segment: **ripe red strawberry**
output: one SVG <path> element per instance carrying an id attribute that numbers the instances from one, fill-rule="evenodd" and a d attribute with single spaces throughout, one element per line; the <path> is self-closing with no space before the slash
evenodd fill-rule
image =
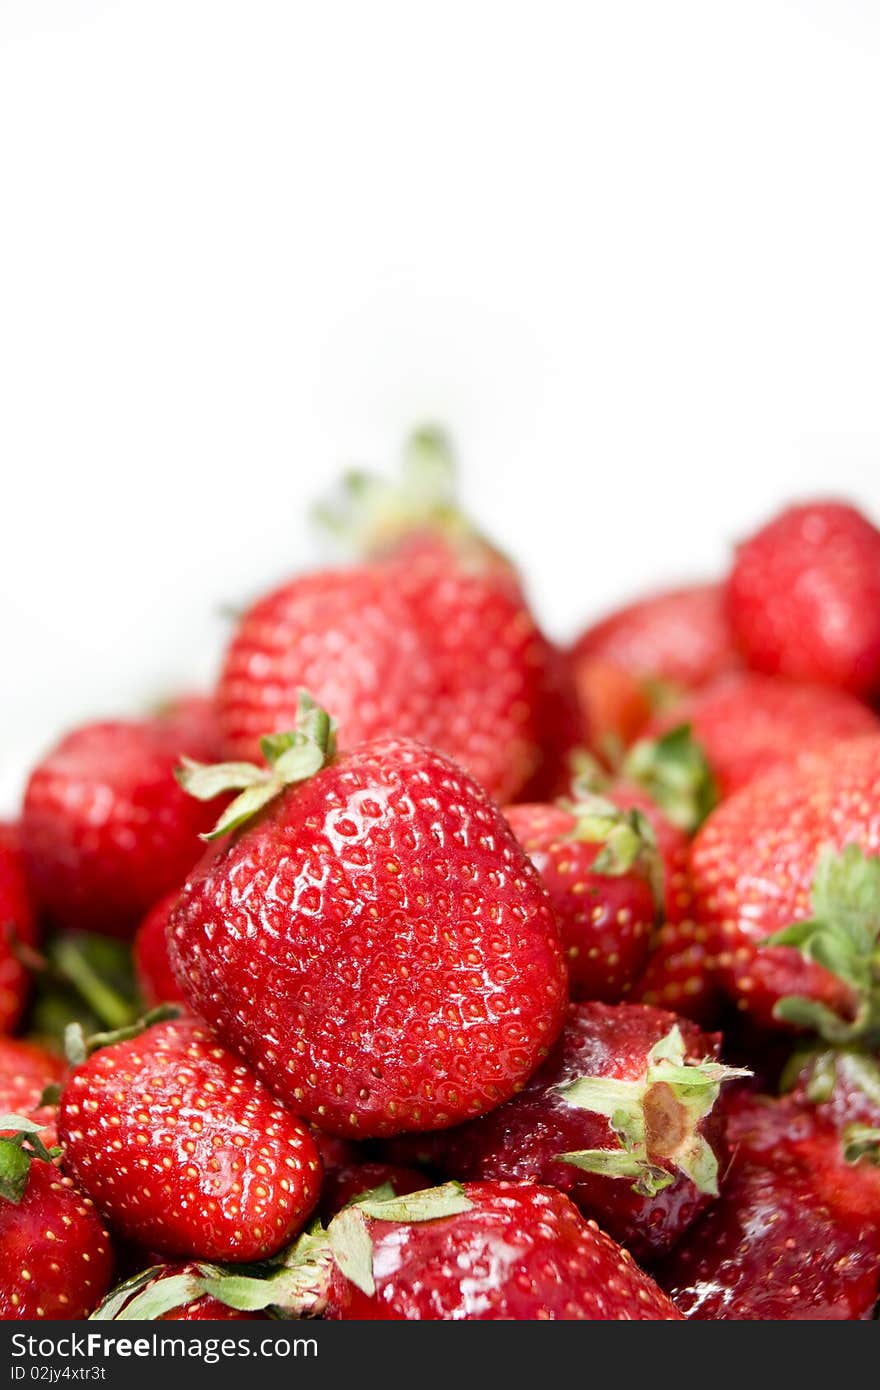
<path id="1" fill-rule="evenodd" d="M 561 929 L 573 997 L 617 1001 L 627 993 L 645 965 L 658 910 L 662 875 L 650 825 L 639 811 L 624 812 L 607 799 L 591 794 L 574 803 L 514 805 L 504 811 L 508 822 L 537 869 L 550 896 Z"/>
<path id="2" fill-rule="evenodd" d="M 188 768 L 182 775 L 196 794 L 208 795 L 231 780 L 243 790 L 217 828 L 241 828 L 192 874 L 171 917 L 171 955 L 178 979 L 191 1006 L 255 1067 L 279 1095 L 324 1130 L 361 1137 L 448 1126 L 507 1100 L 543 1059 L 562 1025 L 568 983 L 557 926 L 546 892 L 503 818 L 478 785 L 445 758 L 405 739 L 375 741 L 332 760 L 331 726 L 324 713 L 305 701 L 298 731 L 264 742 L 271 770 Z M 242 824 L 261 806 L 267 807 L 251 824 Z"/>
<path id="3" fill-rule="evenodd" d="M 645 732 L 647 737 L 659 735 L 682 723 L 687 723 L 707 758 L 721 797 L 726 797 L 764 773 L 795 762 L 805 752 L 818 751 L 836 741 L 880 731 L 876 715 L 859 700 L 845 692 L 814 685 L 791 682 L 751 672 L 731 673 L 691 694 L 667 714 L 652 721 Z"/>
<path id="4" fill-rule="evenodd" d="M 860 1048 L 816 1049 L 804 1056 L 795 1055 L 785 1077 L 794 1098 L 803 1104 L 812 1106 L 816 1114 L 831 1125 L 844 1136 L 845 1146 L 874 1146 L 880 1155 L 880 1057 Z"/>
<path id="5" fill-rule="evenodd" d="M 733 1162 L 720 1198 L 661 1267 L 657 1277 L 686 1316 L 699 1319 L 846 1320 L 870 1318 L 880 1290 L 880 1169 L 863 1160 L 849 1166 L 844 1160 L 840 1134 L 809 1108 L 794 1101 L 742 1096 L 733 1110 L 728 1132 Z"/>
<path id="6" fill-rule="evenodd" d="M 880 862 L 874 857 L 880 849 L 880 736 L 842 742 L 826 754 L 808 758 L 795 770 L 782 769 L 746 787 L 716 810 L 694 842 L 691 865 L 698 917 L 712 932 L 710 949 L 717 961 L 719 979 L 741 1007 L 764 1025 L 794 1024 L 814 1029 L 834 1043 L 876 1036 L 880 1017 L 880 969 L 878 965 Z"/>
<path id="7" fill-rule="evenodd" d="M 416 737 L 456 759 L 498 799 L 513 797 L 540 766 L 550 650 L 519 595 L 489 574 L 459 568 L 429 552 L 395 562 L 301 576 L 262 598 L 242 617 L 228 649 L 217 692 L 227 757 L 256 757 L 261 734 L 293 726 L 300 687 L 308 688 L 320 702 L 337 713 L 342 747 L 385 735 Z"/>
<path id="8" fill-rule="evenodd" d="M 649 722 L 654 711 L 654 701 L 647 681 L 612 661 L 590 656 L 579 660 L 573 657 L 572 668 L 578 699 L 586 721 L 581 742 L 588 746 L 593 745 L 612 756 L 629 746 Z"/>
<path id="9" fill-rule="evenodd" d="M 324 1316 L 334 1320 L 677 1320 L 680 1314 L 649 1277 L 637 1268 L 630 1256 L 593 1224 L 584 1220 L 561 1192 L 527 1184 L 473 1183 L 463 1189 L 467 1207 L 442 1218 L 408 1223 L 361 1213 L 364 1207 L 342 1214 L 367 1237 L 366 1261 L 351 1263 L 345 1273 L 336 1262 Z"/>
<path id="10" fill-rule="evenodd" d="M 158 898 L 180 883 L 200 852 L 198 834 L 209 827 L 213 814 L 187 797 L 174 780 L 174 768 L 180 756 L 212 757 L 213 736 L 205 731 L 200 745 L 198 723 L 185 711 L 179 721 L 174 715 L 134 721 L 119 720 L 81 726 L 63 738 L 32 772 L 25 795 L 21 832 L 30 880 L 37 897 L 58 926 L 129 936 L 145 912 Z"/>
<path id="11" fill-rule="evenodd" d="M 0 823 L 0 1034 L 13 1031 L 20 1022 L 25 1006 L 29 989 L 28 975 L 16 952 L 16 944 L 34 945 L 37 938 L 37 922 L 27 883 L 18 830 L 13 825 Z"/>
<path id="12" fill-rule="evenodd" d="M 341 1210 L 366 1194 L 381 1190 L 383 1195 L 397 1195 L 402 1196 L 425 1189 L 425 1174 L 417 1168 L 376 1161 L 337 1166 L 326 1173 L 321 1195 L 320 1211 L 322 1220 L 327 1223 Z"/>
<path id="13" fill-rule="evenodd" d="M 183 1002 L 183 996 L 171 967 L 167 938 L 167 929 L 171 913 L 179 895 L 178 888 L 160 898 L 145 916 L 135 934 L 133 942 L 133 955 L 136 981 L 141 998 L 149 1009 L 163 1003 Z"/>
<path id="14" fill-rule="evenodd" d="M 717 1195 L 723 1126 L 714 1108 L 723 1081 L 745 1074 L 717 1063 L 721 1035 L 707 1035 L 688 1021 L 643 1005 L 573 1004 L 565 1031 L 553 1054 L 517 1097 L 495 1111 L 449 1133 L 401 1141 L 391 1148 L 404 1157 L 408 1151 L 444 1174 L 459 1179 L 528 1180 L 551 1185 L 566 1193 L 580 1210 L 641 1259 L 654 1258 L 668 1250 Z"/>
<path id="15" fill-rule="evenodd" d="M 242 1061 L 223 1047 L 202 1023 L 186 1019 L 154 1025 L 142 1034 L 101 1048 L 74 1070 L 61 1095 L 58 1130 L 65 1147 L 65 1164 L 122 1237 L 168 1255 L 237 1261 L 258 1260 L 274 1254 L 302 1225 L 315 1203 L 320 1183 L 320 1162 L 308 1129 L 278 1103 Z"/>
<path id="16" fill-rule="evenodd" d="M 0 1319 L 81 1319 L 87 1317 L 107 1291 L 112 1277 L 113 1259 L 110 1237 L 90 1202 L 52 1163 L 35 1159 L 30 1165 L 22 1197 L 16 1202 L 0 1197 L 0 1249 L 4 1252 L 0 1272 Z"/>
<path id="17" fill-rule="evenodd" d="M 643 679 L 665 681 L 689 690 L 741 663 L 725 610 L 723 588 L 715 584 L 703 584 L 656 593 L 615 611 L 583 632 L 572 647 L 573 655 L 578 665 L 596 660 L 612 663 L 619 668 Z"/>
<path id="18" fill-rule="evenodd" d="M 838 501 L 816 500 L 787 508 L 739 546 L 728 586 L 728 613 L 746 658 L 751 667 L 771 674 L 834 685 L 860 695 L 870 695 L 880 689 L 880 531 L 854 507 Z"/>
<path id="19" fill-rule="evenodd" d="M 186 1305 L 203 1293 L 241 1311 L 270 1309 L 285 1318 L 322 1314 L 332 1320 L 679 1320 L 680 1314 L 625 1250 L 619 1248 L 591 1222 L 585 1222 L 561 1192 L 528 1184 L 476 1183 L 463 1188 L 455 1183 L 400 1196 L 371 1192 L 334 1216 L 326 1230 L 310 1230 L 266 1273 L 247 1277 L 215 1266 L 200 1266 L 184 1277 L 152 1270 L 123 1286 L 103 1304 L 99 1317 L 149 1318 Z"/>
<path id="20" fill-rule="evenodd" d="M 689 1017 L 699 1023 L 710 1023 L 716 1017 L 719 994 L 709 948 L 710 933 L 702 923 L 696 922 L 690 870 L 691 843 L 683 828 L 673 823 L 649 793 L 630 781 L 616 781 L 609 794 L 622 810 L 635 810 L 649 821 L 663 868 L 663 924 L 653 938 L 645 968 L 629 997 Z M 684 808 L 684 819 L 689 819 L 705 805 L 713 789 L 705 783 L 705 774 L 687 751 L 688 746 L 674 733 L 653 743 L 648 781 L 651 786 L 658 765 L 669 764 L 674 775 L 665 774 L 671 800 Z M 634 755 L 641 759 L 641 748 Z"/>
<path id="21" fill-rule="evenodd" d="M 60 1084 L 66 1072 L 66 1066 L 63 1058 L 37 1043 L 0 1036 L 0 1114 L 18 1114 L 48 1125 L 54 1121 L 54 1107 L 40 1105 L 41 1096 L 49 1087 Z M 51 1142 L 43 1135 L 43 1143 Z"/>

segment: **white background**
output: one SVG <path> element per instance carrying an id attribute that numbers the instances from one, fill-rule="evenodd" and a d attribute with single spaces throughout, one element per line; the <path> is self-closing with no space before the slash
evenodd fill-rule
<path id="1" fill-rule="evenodd" d="M 0 800 L 10 807 L 28 759 L 78 717 L 136 707 L 169 687 L 209 675 L 225 629 L 218 612 L 309 558 L 302 505 L 326 489 L 340 462 L 390 463 L 407 424 L 426 415 L 446 421 L 460 439 L 466 500 L 529 569 L 540 615 L 561 636 L 608 602 L 654 581 L 720 569 L 730 541 L 784 497 L 813 490 L 847 492 L 880 511 L 880 7 L 870 0 L 694 0 L 538 2 L 342 0 L 0 0 Z"/>

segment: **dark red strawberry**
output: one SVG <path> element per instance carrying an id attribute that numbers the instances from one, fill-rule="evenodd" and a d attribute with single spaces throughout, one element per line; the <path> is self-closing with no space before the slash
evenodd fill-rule
<path id="1" fill-rule="evenodd" d="M 673 1305 L 622 1249 L 591 1222 L 586 1222 L 563 1194 L 551 1188 L 494 1182 L 467 1184 L 461 1209 L 438 1219 L 410 1222 L 381 1218 L 381 1204 L 351 1209 L 336 1219 L 348 1226 L 336 1236 L 336 1251 L 348 1250 L 347 1267 L 341 1268 L 337 1256 L 324 1317 L 336 1320 L 676 1320 L 680 1316 Z"/>
<path id="2" fill-rule="evenodd" d="M 179 887 L 161 898 L 149 911 L 136 931 L 133 942 L 133 955 L 136 979 L 140 996 L 149 1009 L 163 1003 L 183 1002 L 183 996 L 175 977 L 170 962 L 167 938 L 167 929 L 171 913 L 179 895 Z"/>
<path id="3" fill-rule="evenodd" d="M 371 1192 L 337 1214 L 326 1229 L 307 1231 L 268 1272 L 247 1276 L 215 1266 L 200 1266 L 185 1275 L 150 1270 L 120 1288 L 102 1306 L 99 1317 L 154 1318 L 188 1305 L 202 1293 L 240 1311 L 268 1310 L 287 1318 L 321 1314 L 333 1320 L 678 1320 L 681 1316 L 652 1280 L 592 1222 L 585 1222 L 561 1192 L 528 1184 L 478 1183 L 463 1187 L 452 1184 L 399 1196 Z"/>
<path id="4" fill-rule="evenodd" d="M 0 1114 L 18 1114 L 48 1125 L 54 1121 L 54 1106 L 40 1106 L 41 1097 L 47 1089 L 60 1084 L 67 1070 L 64 1058 L 37 1043 L 18 1039 L 0 1037 Z M 50 1142 L 43 1135 L 44 1143 Z"/>
<path id="5" fill-rule="evenodd" d="M 21 1021 L 29 990 L 29 977 L 16 949 L 19 942 L 31 947 L 37 940 L 37 922 L 27 883 L 18 829 L 13 825 L 0 823 L 0 1034 L 13 1031 Z"/>
<path id="6" fill-rule="evenodd" d="M 398 1156 L 413 1155 L 443 1174 L 460 1179 L 530 1180 L 555 1186 L 639 1258 L 655 1258 L 666 1251 L 717 1195 L 723 1125 L 713 1109 L 723 1081 L 744 1074 L 717 1063 L 721 1036 L 704 1034 L 691 1022 L 643 1005 L 573 1004 L 560 1044 L 519 1096 L 492 1113 L 446 1134 L 408 1139 L 391 1148 Z"/>
<path id="7" fill-rule="evenodd" d="M 322 1188 L 320 1209 L 322 1219 L 325 1223 L 345 1207 L 366 1194 L 381 1190 L 382 1195 L 406 1195 L 425 1188 L 425 1174 L 417 1168 L 377 1161 L 338 1166 L 330 1169 L 325 1175 L 325 1180 Z"/>
<path id="8" fill-rule="evenodd" d="M 739 546 L 727 591 L 729 617 L 750 667 L 770 674 L 834 685 L 865 697 L 880 689 L 880 531 L 854 507 L 834 500 L 815 500 L 787 508 Z"/>
<path id="9" fill-rule="evenodd" d="M 62 1091 L 58 1130 L 65 1148 L 65 1165 L 124 1238 L 168 1255 L 239 1261 L 263 1259 L 278 1250 L 301 1226 L 317 1200 L 321 1164 L 307 1128 L 277 1102 L 241 1060 L 222 1046 L 204 1025 L 191 1019 L 156 1024 L 138 1036 L 102 1047 L 76 1068 Z"/>
<path id="10" fill-rule="evenodd" d="M 646 737 L 656 736 L 686 722 L 706 757 L 721 796 L 726 797 L 764 773 L 794 763 L 803 753 L 817 751 L 837 741 L 880 731 L 880 723 L 874 713 L 859 700 L 845 692 L 826 687 L 792 682 L 747 671 L 729 674 L 695 692 L 647 727 Z"/>
<path id="11" fill-rule="evenodd" d="M 863 1158 L 853 1165 L 845 1162 L 840 1134 L 809 1108 L 794 1101 L 742 1096 L 732 1110 L 728 1134 L 733 1161 L 720 1198 L 662 1265 L 657 1277 L 688 1318 L 738 1320 L 850 1320 L 870 1318 L 880 1290 L 880 1170 Z"/>
<path id="12" fill-rule="evenodd" d="M 95 1316 L 102 1321 L 119 1319 L 200 1321 L 264 1319 L 269 1315 L 260 1311 L 238 1311 L 203 1291 L 204 1278 L 200 1266 L 195 1263 L 166 1264 L 161 1262 L 151 1268 L 131 1277 L 112 1291 L 104 1301 Z"/>
<path id="13" fill-rule="evenodd" d="M 793 1024 L 814 1029 L 836 1044 L 876 1036 L 880 1017 L 880 967 L 878 961 L 880 874 L 880 853 L 880 737 L 869 737 L 842 743 L 826 754 L 808 758 L 794 771 L 783 769 L 749 785 L 717 808 L 694 842 L 691 865 L 698 917 L 711 931 L 710 951 L 717 961 L 719 979 L 741 1007 L 764 1025 Z"/>
<path id="14" fill-rule="evenodd" d="M 349 479 L 345 504 L 330 517 L 368 563 L 299 576 L 258 600 L 241 618 L 228 649 L 218 688 L 218 705 L 228 758 L 255 758 L 263 733 L 288 730 L 294 724 L 301 687 L 335 713 L 344 749 L 381 736 L 414 737 L 455 759 L 498 800 L 512 799 L 548 763 L 555 764 L 568 731 L 560 728 L 569 672 L 534 623 L 514 568 L 474 531 L 454 504 L 448 447 L 436 431 L 425 429 L 411 439 L 401 486 L 358 473 Z M 572 741 L 577 737 L 573 690 L 569 694 Z"/>
<path id="15" fill-rule="evenodd" d="M 80 1319 L 88 1316 L 104 1295 L 112 1278 L 113 1255 L 109 1236 L 91 1203 L 57 1167 L 42 1141 L 37 1122 L 8 1113 L 0 1118 L 0 1245 L 0 1319 Z"/>
<path id="16" fill-rule="evenodd" d="M 846 1143 L 873 1141 L 875 1146 L 880 1146 L 880 1056 L 859 1048 L 817 1049 L 799 1057 L 795 1055 L 788 1067 L 785 1081 L 795 1099 L 814 1108 L 815 1112 L 843 1135 Z"/>
<path id="17" fill-rule="evenodd" d="M 84 725 L 67 735 L 32 772 L 25 795 L 21 832 L 30 880 L 37 898 L 59 926 L 129 936 L 145 912 L 164 894 L 180 883 L 200 852 L 199 833 L 207 829 L 216 813 L 195 803 L 175 784 L 174 767 L 181 756 L 212 757 L 213 738 L 206 735 L 199 744 L 197 722 L 186 712 L 179 723 L 175 715 L 135 721 L 115 721 Z"/>
<path id="18" fill-rule="evenodd" d="M 662 872 L 649 822 L 637 811 L 622 812 L 611 800 L 591 794 L 569 804 L 524 804 L 508 807 L 504 813 L 516 836 L 535 865 L 550 896 L 561 929 L 573 997 L 617 1001 L 629 991 L 645 965 L 662 895 Z"/>
<path id="19" fill-rule="evenodd" d="M 668 682 L 686 689 L 695 687 L 741 663 L 726 614 L 722 586 L 713 583 L 659 592 L 621 608 L 586 630 L 576 641 L 572 650 L 578 664 L 599 660 L 612 663 L 637 677 Z"/>
<path id="20" fill-rule="evenodd" d="M 264 741 L 270 768 L 188 768 L 182 775 L 196 794 L 208 795 L 231 780 L 242 790 L 217 829 L 241 828 L 193 872 L 171 917 L 171 956 L 187 999 L 290 1105 L 326 1131 L 361 1137 L 448 1126 L 509 1099 L 543 1059 L 562 1026 L 568 984 L 558 929 L 546 892 L 503 818 L 479 786 L 445 758 L 405 739 L 376 741 L 332 760 L 332 730 L 325 714 L 306 700 L 297 732 Z"/>

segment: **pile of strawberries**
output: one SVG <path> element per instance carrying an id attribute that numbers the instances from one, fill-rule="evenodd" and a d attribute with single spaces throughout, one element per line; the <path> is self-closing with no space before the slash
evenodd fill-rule
<path id="1" fill-rule="evenodd" d="M 323 520 L 358 550 L 357 560 L 290 579 L 237 616 L 213 694 L 181 697 L 149 715 L 74 728 L 32 770 L 18 821 L 0 832 L 0 1311 L 3 1318 L 651 1319 L 870 1319 L 880 1296 L 880 721 L 880 532 L 851 505 L 822 500 L 788 508 L 739 547 L 725 582 L 659 593 L 611 614 L 563 651 L 541 633 L 515 568 L 457 510 L 444 437 L 425 429 L 410 440 L 400 483 L 355 474 Z"/>

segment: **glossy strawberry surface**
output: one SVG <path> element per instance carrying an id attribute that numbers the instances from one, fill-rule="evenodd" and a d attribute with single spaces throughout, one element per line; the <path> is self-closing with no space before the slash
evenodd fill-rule
<path id="1" fill-rule="evenodd" d="M 880 689 L 880 531 L 852 505 L 832 500 L 815 500 L 787 508 L 739 546 L 727 591 L 728 613 L 749 666 L 768 673 L 837 686 L 863 696 Z"/>
<path id="2" fill-rule="evenodd" d="M 840 1134 L 796 1101 L 743 1097 L 733 1109 L 729 1125 L 731 1168 L 719 1200 L 662 1266 L 657 1276 L 681 1310 L 690 1318 L 730 1320 L 852 1320 L 870 1318 L 880 1289 L 880 1169 L 863 1161 L 854 1167 L 843 1162 Z"/>
<path id="3" fill-rule="evenodd" d="M 770 934 L 811 916 L 811 891 L 821 851 L 855 845 L 871 856 L 880 852 L 880 737 L 870 736 L 841 743 L 824 755 L 808 756 L 796 770 L 782 769 L 751 784 L 722 804 L 710 817 L 692 845 L 691 868 L 698 919 L 709 928 L 720 981 L 742 1008 L 767 1025 L 777 1026 L 773 1009 L 784 996 L 808 996 L 844 1013 L 853 1006 L 849 990 L 822 966 L 803 957 L 793 946 L 763 945 Z"/>
<path id="4" fill-rule="evenodd" d="M 179 721 L 173 716 L 136 721 L 117 720 L 81 726 L 70 733 L 35 767 L 26 788 L 21 830 L 29 877 L 38 900 L 57 926 L 129 936 L 145 912 L 164 894 L 179 884 L 202 850 L 198 836 L 216 819 L 217 809 L 193 801 L 176 783 L 173 770 L 181 756 L 214 757 L 214 740 L 188 712 Z"/>
<path id="5" fill-rule="evenodd" d="M 302 1225 L 316 1201 L 320 1184 L 320 1160 L 307 1128 L 279 1104 L 241 1060 L 222 1046 L 205 1026 L 190 1019 L 157 1024 L 135 1038 L 103 1047 L 73 1071 L 61 1097 L 58 1131 L 65 1146 L 65 1164 L 122 1237 L 169 1255 L 238 1261 L 262 1259 L 275 1253 Z"/>
<path id="6" fill-rule="evenodd" d="M 179 888 L 161 898 L 148 912 L 137 929 L 133 941 L 133 956 L 136 980 L 141 998 L 149 1009 L 163 1003 L 183 1002 L 183 996 L 171 966 L 167 937 L 167 930 L 171 912 L 179 895 Z"/>
<path id="7" fill-rule="evenodd" d="M 568 985 L 558 929 L 545 889 L 502 816 L 475 782 L 442 756 L 405 740 L 385 740 L 350 751 L 300 786 L 283 792 L 257 820 L 209 854 L 189 880 L 171 919 L 172 960 L 186 998 L 284 1099 L 324 1130 L 360 1137 L 442 1127 L 500 1104 L 518 1089 L 546 1055 L 562 1025 Z"/>
<path id="8" fill-rule="evenodd" d="M 723 588 L 715 584 L 703 584 L 658 592 L 614 611 L 582 633 L 573 646 L 573 656 L 578 663 L 600 659 L 638 676 L 664 680 L 685 688 L 696 686 L 741 663 L 725 609 Z"/>
<path id="9" fill-rule="evenodd" d="M 568 965 L 572 997 L 616 1001 L 625 996 L 645 966 L 658 909 L 647 867 L 638 861 L 623 873 L 598 872 L 594 866 L 604 847 L 602 842 L 580 838 L 577 816 L 565 808 L 551 804 L 522 804 L 508 807 L 504 812 L 509 824 L 534 863 L 549 894 L 559 923 Z"/>
<path id="10" fill-rule="evenodd" d="M 19 832 L 15 825 L 0 823 L 0 1034 L 14 1031 L 23 1016 L 29 992 L 29 977 L 16 949 L 17 943 L 33 946 L 37 938 L 36 914 L 27 882 Z"/>
<path id="11" fill-rule="evenodd" d="M 718 1056 L 720 1036 L 705 1034 L 688 1021 L 647 1005 L 573 1004 L 563 1036 L 550 1058 L 518 1096 L 497 1110 L 447 1134 L 402 1140 L 394 1155 L 418 1157 L 448 1178 L 534 1181 L 556 1187 L 640 1259 L 654 1258 L 669 1249 L 712 1200 L 679 1172 L 670 1185 L 650 1197 L 635 1191 L 632 1179 L 584 1171 L 559 1157 L 566 1153 L 597 1149 L 616 1151 L 621 1146 L 605 1116 L 566 1102 L 558 1088 L 585 1076 L 636 1079 L 644 1073 L 650 1049 L 678 1022 L 684 1039 L 686 1056 L 695 1061 Z M 721 1120 L 711 1114 L 701 1128 L 719 1154 L 723 1153 Z M 649 1141 L 649 1157 L 660 1164 L 664 1162 Z"/>
<path id="12" fill-rule="evenodd" d="M 460 1214 L 417 1224 L 369 1220 L 376 1288 L 374 1295 L 365 1294 L 337 1270 L 326 1314 L 330 1319 L 401 1320 L 677 1320 L 681 1315 L 648 1275 L 639 1270 L 628 1254 L 591 1223 L 586 1222 L 561 1192 L 528 1184 L 476 1183 L 465 1187 L 472 1208 Z"/>
<path id="13" fill-rule="evenodd" d="M 862 701 L 844 691 L 771 677 L 752 672 L 731 673 L 698 690 L 647 727 L 646 734 L 654 736 L 687 722 L 708 760 L 722 798 L 729 795 L 765 773 L 796 762 L 802 754 L 817 751 L 840 740 L 880 731 L 878 718 Z"/>
<path id="14" fill-rule="evenodd" d="M 19 1039 L 0 1037 L 0 1114 L 16 1114 L 50 1123 L 54 1117 L 54 1107 L 40 1107 L 40 1101 L 46 1089 L 61 1082 L 67 1070 L 64 1058 L 37 1043 Z"/>
<path id="15" fill-rule="evenodd" d="M 110 1237 L 89 1199 L 53 1164 L 35 1160 L 31 1165 L 24 1194 L 18 1205 L 0 1198 L 0 1319 L 81 1319 L 87 1317 L 105 1295 L 112 1277 L 113 1259 Z"/>
<path id="16" fill-rule="evenodd" d="M 540 767 L 553 650 L 538 630 L 516 586 L 495 571 L 454 565 L 444 551 L 429 546 L 394 562 L 301 576 L 257 601 L 241 619 L 226 654 L 217 694 L 227 757 L 255 757 L 261 735 L 293 726 L 300 687 L 305 689 L 338 720 L 340 748 L 388 734 L 417 738 L 456 759 L 498 799 L 513 797 Z"/>

